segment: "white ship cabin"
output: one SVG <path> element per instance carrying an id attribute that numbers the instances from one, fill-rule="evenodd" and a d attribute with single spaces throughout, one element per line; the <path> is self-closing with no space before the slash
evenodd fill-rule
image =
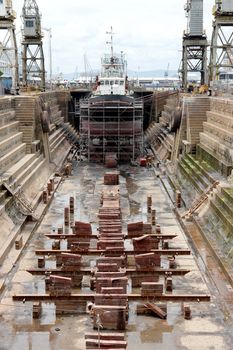
<path id="1" fill-rule="evenodd" d="M 101 66 L 102 68 L 101 73 L 96 83 L 96 90 L 94 91 L 94 95 L 126 95 L 127 91 L 127 79 L 125 75 L 125 71 L 124 66 L 125 66 L 125 62 L 122 55 L 106 55 L 101 59 Z"/>
<path id="2" fill-rule="evenodd" d="M 126 93 L 125 84 L 125 80 L 123 79 L 118 79 L 114 77 L 110 77 L 108 78 L 100 78 L 99 82 L 98 80 L 98 85 L 96 90 L 96 94 L 101 95 L 125 95 Z"/>

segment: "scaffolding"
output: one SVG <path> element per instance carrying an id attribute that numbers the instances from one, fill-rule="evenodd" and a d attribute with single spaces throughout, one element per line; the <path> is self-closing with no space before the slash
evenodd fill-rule
<path id="1" fill-rule="evenodd" d="M 104 163 L 107 154 L 112 153 L 116 155 L 118 162 L 123 162 L 134 161 L 138 157 L 143 154 L 143 100 L 125 96 L 123 99 L 118 99 L 110 98 L 106 99 L 102 98 L 96 100 L 95 98 L 84 99 L 80 101 L 80 136 L 81 148 L 87 151 L 88 161 L 93 162 Z"/>

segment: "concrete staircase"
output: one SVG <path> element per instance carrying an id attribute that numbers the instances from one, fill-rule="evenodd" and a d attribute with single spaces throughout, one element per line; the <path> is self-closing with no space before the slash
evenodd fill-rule
<path id="1" fill-rule="evenodd" d="M 221 187 L 215 194 L 214 198 L 210 200 L 210 204 L 211 208 L 221 220 L 223 223 L 225 227 L 226 236 L 231 235 L 232 237 L 233 227 L 233 189 L 230 187 Z"/>
<path id="2" fill-rule="evenodd" d="M 219 177 L 214 171 L 214 170 L 209 167 L 207 163 L 201 162 L 198 161 L 195 156 L 190 154 L 186 154 L 181 160 L 178 164 L 178 168 L 183 174 L 193 185 L 199 194 L 201 194 L 205 191 L 215 182 L 219 179 Z"/>
<path id="3" fill-rule="evenodd" d="M 43 188 L 52 173 L 61 167 L 66 158 L 71 146 L 66 140 L 66 136 L 62 127 L 63 120 L 56 98 L 56 92 L 42 94 L 45 102 L 50 101 L 50 111 L 51 131 L 47 139 L 50 147 L 53 161 L 49 163 L 42 153 L 42 144 L 43 140 L 41 122 L 41 113 L 42 109 L 41 96 L 38 94 L 26 96 L 22 95 L 8 98 L 0 98 L 0 224 L 2 228 L 0 238 L 0 264 L 4 261 L 16 238 L 20 233 L 29 215 L 35 219 L 34 211 L 37 207 L 40 200 Z M 31 222 L 27 223 L 30 227 Z"/>
<path id="4" fill-rule="evenodd" d="M 186 115 L 187 123 L 187 140 L 190 146 L 190 149 L 192 153 L 196 153 L 196 147 L 198 143 L 199 145 L 200 139 L 200 134 L 203 130 L 203 124 L 206 120 L 207 119 L 206 114 L 208 110 L 209 112 L 210 106 L 210 101 L 209 97 L 185 97 L 184 102 L 184 106 Z"/>
<path id="5" fill-rule="evenodd" d="M 179 102 L 179 95 L 174 95 L 167 98 L 166 103 L 164 106 L 163 110 L 159 119 L 159 123 L 154 122 L 150 124 L 148 128 L 145 133 L 145 141 L 149 143 L 151 147 L 157 150 L 157 153 L 160 159 L 164 160 L 165 159 L 170 159 L 174 143 L 175 135 L 173 132 L 169 133 L 169 125 L 171 120 L 171 116 L 173 112 L 177 106 Z"/>
<path id="6" fill-rule="evenodd" d="M 16 119 L 19 123 L 19 131 L 23 133 L 22 141 L 26 144 L 26 151 L 27 153 L 31 153 L 32 149 L 31 144 L 32 146 L 32 143 L 35 138 L 36 120 L 35 116 L 36 110 L 36 100 L 35 96 L 16 96 L 14 102 L 15 100 L 15 105 Z"/>
<path id="7" fill-rule="evenodd" d="M 202 159 L 206 159 L 217 171 L 219 171 L 226 176 L 230 175 L 231 171 L 233 168 L 233 121 L 232 117 L 233 111 L 233 101 L 225 99 L 213 97 L 210 100 L 210 111 L 207 112 L 207 120 L 203 126 L 203 131 L 200 136 L 200 146 L 198 150 L 199 157 Z"/>
<path id="8" fill-rule="evenodd" d="M 55 126 L 55 128 L 59 126 L 63 123 L 64 117 L 62 116 L 62 112 L 59 105 L 56 92 L 45 92 L 47 93 L 42 93 L 41 96 L 42 100 L 49 105 L 50 113 L 50 125 L 51 131 Z"/>
<path id="9" fill-rule="evenodd" d="M 73 126 L 69 123 L 63 123 L 62 126 L 63 131 L 68 140 L 72 143 L 79 143 L 79 138 L 80 138 L 79 134 Z"/>
<path id="10" fill-rule="evenodd" d="M 42 155 L 29 153 L 33 140 L 34 134 L 30 129 L 34 127 L 34 123 L 31 112 L 35 106 L 33 97 L 18 97 L 11 98 L 7 106 L 4 98 L 0 100 L 0 159 L 1 179 L 1 183 L 5 182 L 14 189 L 20 186 L 22 190 L 26 187 L 33 177 L 34 173 L 44 166 L 44 159 Z M 3 103 L 6 109 L 1 108 Z M 16 122 L 16 115 L 18 120 Z M 4 196 L 1 197 L 3 200 Z"/>
<path id="11" fill-rule="evenodd" d="M 178 164 L 178 176 L 181 192 L 183 193 L 183 197 L 187 197 L 187 194 L 189 186 L 186 184 L 190 183 L 190 187 L 191 189 L 188 196 L 193 196 L 191 201 L 194 201 L 206 192 L 218 180 L 220 183 L 208 198 L 209 208 L 208 215 L 212 216 L 221 228 L 223 239 L 227 239 L 228 236 L 232 238 L 233 228 L 233 188 L 229 186 L 225 185 L 224 177 L 213 169 L 208 163 L 203 160 L 199 161 L 195 155 L 186 154 Z"/>
<path id="12" fill-rule="evenodd" d="M 49 137 L 49 141 L 50 151 L 52 158 L 53 158 L 56 152 L 64 141 L 66 140 L 66 138 L 64 134 L 62 129 L 60 128 L 52 132 L 52 133 Z"/>

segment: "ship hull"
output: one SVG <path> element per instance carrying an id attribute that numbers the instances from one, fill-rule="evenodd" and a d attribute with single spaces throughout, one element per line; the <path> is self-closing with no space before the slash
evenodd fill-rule
<path id="1" fill-rule="evenodd" d="M 99 96 L 92 96 L 88 99 L 80 101 L 80 131 L 82 143 L 83 143 L 82 148 L 86 148 L 88 160 L 92 162 L 97 162 L 104 163 L 107 155 L 110 153 L 114 154 L 118 162 L 126 162 L 133 161 L 143 153 L 143 102 L 131 96 L 121 95 L 103 95 Z"/>

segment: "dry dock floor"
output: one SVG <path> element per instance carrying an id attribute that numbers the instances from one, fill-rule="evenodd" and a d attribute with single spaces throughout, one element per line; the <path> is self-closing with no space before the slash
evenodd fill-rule
<path id="1" fill-rule="evenodd" d="M 174 248 L 190 248 L 194 254 L 187 256 L 178 256 L 176 260 L 180 268 L 190 269 L 190 273 L 185 276 L 177 276 L 173 277 L 174 294 L 211 294 L 211 303 L 190 303 L 192 314 L 192 320 L 185 320 L 181 314 L 181 303 L 168 303 L 168 315 L 167 320 L 162 320 L 149 316 L 138 316 L 135 312 L 136 304 L 131 301 L 126 336 L 128 343 L 127 350 L 168 350 L 178 349 L 209 350 L 232 349 L 233 337 L 232 309 L 233 297 L 230 288 L 227 300 L 221 297 L 221 291 L 216 287 L 203 257 L 207 253 L 203 245 L 200 255 L 196 252 L 180 226 L 173 211 L 173 206 L 159 180 L 151 169 L 122 166 L 120 180 L 121 205 L 124 224 L 140 220 L 147 222 L 146 201 L 149 194 L 153 196 L 153 205 L 157 213 L 157 221 L 161 226 L 163 233 L 174 233 L 178 235 L 172 242 L 170 246 Z M 75 219 L 92 222 L 94 232 L 97 226 L 97 215 L 100 202 L 100 196 L 103 185 L 103 176 L 106 169 L 98 165 L 92 165 L 81 163 L 74 166 L 73 175 L 61 183 L 47 212 L 40 226 L 25 248 L 19 260 L 9 275 L 7 287 L 3 293 L 0 305 L 0 350 L 10 349 L 15 350 L 62 350 L 85 349 L 84 333 L 93 331 L 92 322 L 89 315 L 77 315 L 56 317 L 53 304 L 43 303 L 42 317 L 38 320 L 32 320 L 32 302 L 12 302 L 12 295 L 16 294 L 44 293 L 44 276 L 33 276 L 25 271 L 31 268 L 37 268 L 37 258 L 34 252 L 38 249 L 51 249 L 51 241 L 43 235 L 52 233 L 53 228 L 63 223 L 63 207 L 68 204 L 69 196 L 75 196 Z M 85 261 L 92 267 L 94 257 L 89 256 Z M 50 258 L 45 267 L 54 267 L 54 260 Z M 83 287 L 82 291 L 74 290 L 74 292 L 89 292 L 89 287 Z M 166 258 L 162 257 L 162 265 L 167 265 Z M 127 292 L 131 292 L 130 284 Z M 130 241 L 125 243 L 130 246 Z"/>

